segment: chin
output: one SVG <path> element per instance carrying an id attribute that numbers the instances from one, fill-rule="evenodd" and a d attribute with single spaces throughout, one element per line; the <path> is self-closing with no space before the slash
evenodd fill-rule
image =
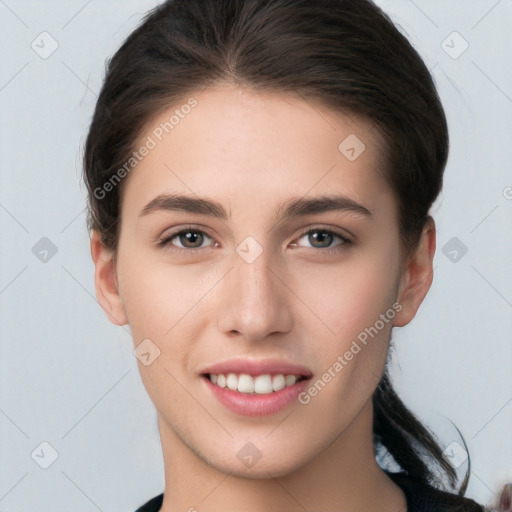
<path id="1" fill-rule="evenodd" d="M 238 442 L 236 447 L 227 447 L 211 451 L 205 456 L 201 457 L 208 465 L 223 473 L 246 479 L 266 479 L 274 477 L 282 477 L 296 472 L 308 462 L 308 454 L 297 453 L 297 446 L 292 450 L 281 445 L 273 446 L 269 443 L 260 450 L 248 441 L 242 441 L 241 446 Z M 234 456 L 227 456 L 228 453 L 234 453 Z"/>
<path id="2" fill-rule="evenodd" d="M 296 461 L 294 463 L 281 460 L 264 461 L 262 457 L 253 467 L 247 467 L 237 459 L 236 461 L 227 462 L 223 465 L 215 464 L 218 470 L 222 471 L 224 473 L 231 474 L 239 478 L 252 479 L 256 480 L 280 477 L 283 477 L 293 473 L 301 468 L 300 462 Z"/>

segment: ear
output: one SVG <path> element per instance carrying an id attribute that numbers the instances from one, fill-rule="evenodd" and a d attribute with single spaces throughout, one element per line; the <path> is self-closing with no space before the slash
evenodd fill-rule
<path id="1" fill-rule="evenodd" d="M 116 274 L 114 252 L 103 245 L 99 232 L 93 229 L 90 242 L 91 254 L 95 267 L 95 286 L 96 296 L 102 308 L 105 312 L 111 323 L 120 326 L 127 324 L 128 320 L 119 294 Z"/>
<path id="2" fill-rule="evenodd" d="M 433 262 L 436 246 L 436 233 L 434 220 L 429 216 L 420 236 L 420 239 L 413 253 L 407 257 L 399 285 L 399 289 L 396 302 L 402 306 L 393 319 L 393 326 L 403 326 L 409 323 L 415 316 L 419 307 L 431 286 L 433 279 Z"/>

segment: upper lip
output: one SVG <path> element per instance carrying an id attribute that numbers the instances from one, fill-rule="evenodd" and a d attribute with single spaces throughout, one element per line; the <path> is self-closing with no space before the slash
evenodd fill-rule
<path id="1" fill-rule="evenodd" d="M 260 360 L 235 358 L 227 360 L 205 367 L 199 374 L 227 374 L 231 373 L 238 374 L 261 375 L 266 374 L 277 375 L 275 374 L 294 375 L 299 375 L 309 379 L 313 374 L 307 367 L 282 360 L 274 359 L 260 359 Z"/>

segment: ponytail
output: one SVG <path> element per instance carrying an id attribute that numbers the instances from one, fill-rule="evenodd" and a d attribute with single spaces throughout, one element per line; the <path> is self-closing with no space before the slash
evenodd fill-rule
<path id="1" fill-rule="evenodd" d="M 455 488 L 457 477 L 455 469 L 443 456 L 442 449 L 432 435 L 403 403 L 394 390 L 390 382 L 387 367 L 373 396 L 374 417 L 373 422 L 374 444 L 380 445 L 386 449 L 396 462 L 410 477 L 432 486 L 440 487 L 444 486 L 443 478 L 436 474 L 425 462 L 419 454 L 420 449 L 425 450 L 427 454 L 433 461 L 437 462 L 448 478 L 451 487 Z M 468 455 L 468 468 L 458 493 L 461 497 L 465 495 L 470 473 L 470 459 Z M 461 434 L 466 451 L 467 447 Z"/>
<path id="2" fill-rule="evenodd" d="M 496 510 L 498 512 L 512 512 L 512 483 L 508 483 L 504 485 L 501 491 Z"/>

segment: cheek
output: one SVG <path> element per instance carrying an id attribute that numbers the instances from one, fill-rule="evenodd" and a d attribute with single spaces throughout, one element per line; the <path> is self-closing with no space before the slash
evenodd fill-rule
<path id="1" fill-rule="evenodd" d="M 216 279 L 217 271 L 199 270 L 197 266 L 179 266 L 168 264 L 160 258 L 151 257 L 146 254 L 133 254 L 119 262 L 118 272 L 121 296 L 133 335 L 135 339 L 142 337 L 158 340 L 163 343 L 185 324 L 190 325 L 191 318 L 195 316 L 195 311 L 218 279 Z"/>
<path id="2" fill-rule="evenodd" d="M 301 273 L 302 292 L 308 298 L 316 317 L 322 318 L 322 323 L 311 316 L 302 326 L 309 334 L 308 339 L 316 340 L 315 356 L 318 362 L 316 379 L 306 391 L 305 401 L 311 400 L 308 409 L 311 415 L 318 418 L 333 431 L 340 428 L 340 423 L 353 418 L 364 403 L 369 399 L 380 379 L 388 353 L 388 342 L 395 310 L 393 306 L 396 292 L 396 283 L 399 268 L 390 251 L 389 258 L 376 259 L 375 253 L 357 258 L 357 263 L 335 266 L 325 273 L 312 269 L 310 274 Z M 320 324 L 325 334 L 318 336 L 317 328 Z M 340 416 L 341 404 L 344 413 Z"/>
<path id="3" fill-rule="evenodd" d="M 340 264 L 301 270 L 297 283 L 298 295 L 310 309 L 313 314 L 311 318 L 316 318 L 316 324 L 328 335 L 335 336 L 342 344 L 349 343 L 367 328 L 373 326 L 383 313 L 391 309 L 395 299 L 398 268 L 396 261 L 391 258 L 377 259 L 374 255 L 362 255 L 352 261 Z M 390 329 L 391 324 L 386 322 L 386 329 Z"/>

